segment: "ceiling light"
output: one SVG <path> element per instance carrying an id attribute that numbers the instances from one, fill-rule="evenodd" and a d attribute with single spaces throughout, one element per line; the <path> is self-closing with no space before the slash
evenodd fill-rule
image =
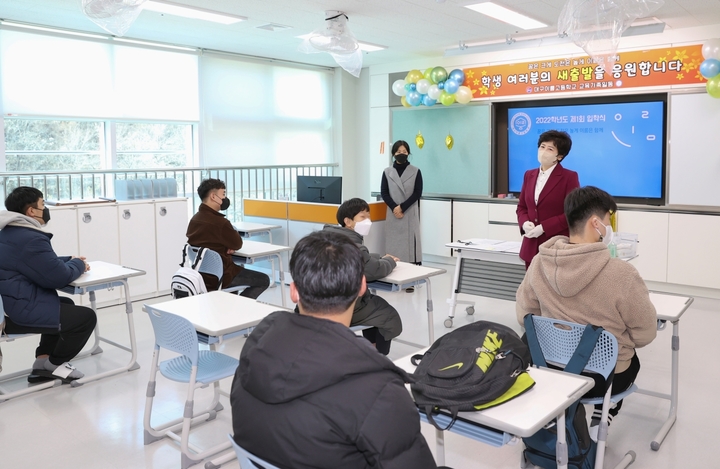
<path id="1" fill-rule="evenodd" d="M 48 32 L 65 35 L 69 35 L 89 38 L 100 39 L 107 39 L 107 36 L 95 34 L 78 32 L 67 30 L 53 28 L 13 22 L 12 21 L 0 20 L 0 24 L 13 27 L 34 30 Z"/>
<path id="2" fill-rule="evenodd" d="M 491 2 L 486 2 L 464 6 L 467 8 L 506 23 L 513 25 L 525 30 L 537 29 L 547 27 L 548 25 L 506 8 Z"/>
<path id="3" fill-rule="evenodd" d="M 134 44 L 150 46 L 161 48 L 170 49 L 189 51 L 197 51 L 197 49 L 195 48 L 158 43 L 131 39 L 115 37 L 112 37 L 112 40 L 118 42 Z"/>
<path id="4" fill-rule="evenodd" d="M 197 19 L 225 24 L 231 24 L 247 20 L 246 17 L 231 15 L 194 7 L 190 7 L 160 0 L 149 0 L 143 4 L 143 10 L 184 17 L 188 18 Z"/>
<path id="5" fill-rule="evenodd" d="M 386 49 L 389 47 L 360 41 L 357 41 L 359 49 L 366 52 L 373 52 Z M 304 40 L 312 36 L 312 32 L 301 36 L 295 36 L 299 39 Z"/>

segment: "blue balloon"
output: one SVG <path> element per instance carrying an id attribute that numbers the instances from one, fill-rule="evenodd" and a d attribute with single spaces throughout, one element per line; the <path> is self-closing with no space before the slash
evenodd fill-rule
<path id="1" fill-rule="evenodd" d="M 702 62 L 699 68 L 700 73 L 706 78 L 709 79 L 714 77 L 720 74 L 720 61 L 714 58 L 709 58 Z"/>
<path id="2" fill-rule="evenodd" d="M 412 87 L 411 89 L 412 84 L 410 83 L 406 83 L 404 86 L 404 87 L 406 91 L 407 92 L 408 92 L 412 91 Z"/>
<path id="3" fill-rule="evenodd" d="M 417 88 L 415 83 L 411 83 L 410 86 L 410 91 L 416 91 Z"/>
<path id="4" fill-rule="evenodd" d="M 458 91 L 460 85 L 461 84 L 454 80 L 449 79 L 445 82 L 444 89 L 448 94 L 453 94 Z"/>
<path id="5" fill-rule="evenodd" d="M 442 82 L 438 82 L 437 85 L 440 90 L 443 90 L 445 85 L 445 81 L 440 81 Z"/>
<path id="6" fill-rule="evenodd" d="M 459 69 L 453 69 L 448 76 L 448 80 L 452 80 L 457 82 L 461 86 L 465 79 L 465 75 L 463 71 Z"/>
<path id="7" fill-rule="evenodd" d="M 422 104 L 429 107 L 435 105 L 437 101 L 431 98 L 427 95 L 422 95 Z"/>
<path id="8" fill-rule="evenodd" d="M 421 99 L 421 94 L 414 90 L 413 91 L 409 91 L 406 95 L 406 101 L 412 106 L 417 106 L 421 103 L 422 97 Z"/>

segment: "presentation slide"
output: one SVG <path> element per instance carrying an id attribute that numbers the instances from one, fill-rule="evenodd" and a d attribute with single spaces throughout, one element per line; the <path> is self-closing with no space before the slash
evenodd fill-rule
<path id="1" fill-rule="evenodd" d="M 577 172 L 581 186 L 591 185 L 601 188 L 616 197 L 662 198 L 662 177 L 665 141 L 664 129 L 665 103 L 661 101 L 513 108 L 508 109 L 509 192 L 517 193 L 521 191 L 525 170 L 540 167 L 537 158 L 538 137 L 547 130 L 561 130 L 569 133 L 572 140 L 572 149 L 562 163 L 564 167 Z"/>

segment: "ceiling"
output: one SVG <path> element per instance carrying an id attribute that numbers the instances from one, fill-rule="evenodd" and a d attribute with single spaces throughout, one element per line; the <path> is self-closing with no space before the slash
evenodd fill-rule
<path id="1" fill-rule="evenodd" d="M 199 20 L 188 19 L 146 11 L 142 12 L 126 34 L 125 38 L 142 39 L 325 66 L 336 66 L 328 54 L 304 54 L 296 51 L 300 40 L 295 37 L 324 26 L 324 10 L 340 10 L 347 14 L 351 31 L 359 41 L 388 46 L 387 50 L 364 54 L 364 66 L 441 56 L 446 48 L 457 47 L 460 41 L 468 43 L 504 40 L 508 34 L 518 38 L 530 35 L 556 35 L 556 21 L 566 0 L 494 0 L 498 3 L 551 25 L 543 29 L 523 32 L 514 27 L 462 7 L 481 0 L 213 0 L 171 0 L 176 3 L 247 17 L 248 21 L 226 26 Z M 106 33 L 83 15 L 80 0 L 0 0 L 0 19 L 99 33 Z M 653 16 L 666 23 L 666 30 L 720 24 L 720 0 L 665 0 L 665 4 Z M 273 32 L 257 28 L 268 23 L 274 23 L 289 26 L 293 29 Z"/>

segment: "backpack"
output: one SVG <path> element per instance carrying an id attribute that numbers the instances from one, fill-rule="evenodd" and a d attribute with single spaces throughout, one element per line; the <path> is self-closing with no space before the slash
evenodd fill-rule
<path id="1" fill-rule="evenodd" d="M 536 384 L 526 371 L 530 357 L 528 349 L 513 330 L 503 325 L 485 321 L 477 321 L 454 330 L 436 340 L 424 354 L 411 356 L 411 362 L 418 367 L 412 375 L 414 382 L 410 385 L 415 403 L 435 427 L 441 430 L 449 430 L 457 419 L 458 411 L 477 411 L 494 406 L 518 396 Z M 448 410 L 452 418 L 447 427 L 442 428 L 433 420 L 432 413 L 442 409 Z"/>
<path id="2" fill-rule="evenodd" d="M 577 400 L 566 411 L 565 426 L 566 430 L 567 466 L 570 469 L 594 469 L 597 447 L 597 443 L 590 438 L 584 406 Z M 558 463 L 556 454 L 557 426 L 549 428 L 543 428 L 530 437 L 522 438 L 526 448 L 523 453 L 526 460 L 537 466 L 547 469 L 555 469 Z M 581 340 L 564 370 L 569 373 L 580 374 L 586 365 L 604 328 L 587 325 L 583 334 Z M 524 321 L 532 360 L 534 365 L 546 367 L 547 365 L 538 341 L 531 315 L 527 314 Z"/>
<path id="3" fill-rule="evenodd" d="M 207 289 L 203 278 L 199 271 L 201 265 L 205 254 L 206 248 L 198 248 L 195 260 L 190 267 L 186 267 L 186 260 L 189 260 L 188 251 L 190 247 L 187 243 L 183 250 L 183 259 L 179 269 L 176 271 L 171 280 L 171 291 L 174 299 L 197 295 L 207 293 Z"/>

